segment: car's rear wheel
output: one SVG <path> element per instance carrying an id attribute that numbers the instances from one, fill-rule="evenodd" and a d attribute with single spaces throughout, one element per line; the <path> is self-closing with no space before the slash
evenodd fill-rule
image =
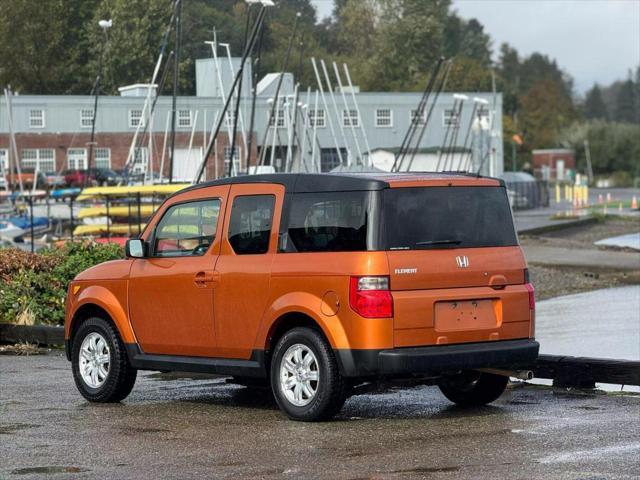
<path id="1" fill-rule="evenodd" d="M 276 344 L 271 365 L 271 385 L 277 402 L 282 411 L 292 420 L 307 421 L 325 420 L 334 416 L 341 408 L 346 398 L 347 385 L 340 374 L 334 354 L 329 344 L 320 333 L 310 328 L 299 327 L 286 332 Z"/>
<path id="2" fill-rule="evenodd" d="M 494 401 L 500 397 L 508 385 L 509 377 L 481 372 L 465 372 L 457 376 L 450 378 L 439 385 L 441 391 L 447 399 L 459 405 L 466 406 L 478 406 L 485 405 Z"/>
<path id="3" fill-rule="evenodd" d="M 137 375 L 137 370 L 131 367 L 128 361 L 124 346 L 115 328 L 108 321 L 98 317 L 92 317 L 81 324 L 74 336 L 72 350 L 72 369 L 75 383 L 81 394 L 89 401 L 104 403 L 121 401 L 128 396 L 134 386 Z"/>

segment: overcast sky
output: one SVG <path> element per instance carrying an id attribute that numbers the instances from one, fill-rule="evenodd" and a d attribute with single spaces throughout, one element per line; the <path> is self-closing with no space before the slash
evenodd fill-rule
<path id="1" fill-rule="evenodd" d="M 577 93 L 583 93 L 596 82 L 606 85 L 617 79 L 626 79 L 628 69 L 633 68 L 640 64 L 640 0 L 453 0 L 453 6 L 463 18 L 478 18 L 494 41 L 493 49 L 496 53 L 502 42 L 508 42 L 524 55 L 537 51 L 556 59 L 559 65 L 574 78 Z M 330 14 L 333 0 L 311 0 L 317 5 L 320 18 Z"/>

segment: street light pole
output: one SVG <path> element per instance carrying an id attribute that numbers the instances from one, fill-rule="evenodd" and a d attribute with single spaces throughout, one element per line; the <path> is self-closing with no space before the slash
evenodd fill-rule
<path id="1" fill-rule="evenodd" d="M 83 187 L 86 187 L 93 158 L 95 139 L 95 132 L 97 112 L 103 66 L 104 53 L 108 39 L 107 34 L 107 29 L 112 27 L 112 19 L 108 20 L 100 20 L 99 25 L 103 31 L 103 38 L 99 60 L 98 73 L 94 85 L 94 103 L 92 115 L 92 126 L 87 159 L 87 171 L 83 179 Z"/>

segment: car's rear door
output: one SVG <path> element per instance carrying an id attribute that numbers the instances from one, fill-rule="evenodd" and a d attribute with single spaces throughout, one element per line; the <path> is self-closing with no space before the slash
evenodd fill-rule
<path id="1" fill-rule="evenodd" d="M 394 301 L 394 343 L 396 347 L 437 344 L 472 342 L 528 337 L 530 323 L 529 298 L 524 276 L 526 264 L 515 233 L 505 188 L 497 186 L 450 186 L 444 187 L 389 188 L 384 195 L 384 225 L 390 273 L 390 284 Z"/>
<path id="2" fill-rule="evenodd" d="M 278 228 L 284 195 L 284 186 L 277 184 L 254 184 L 232 185 L 230 193 L 220 254 L 216 267 L 220 275 L 220 285 L 215 291 L 215 321 L 217 341 L 217 356 L 229 358 L 249 358 L 252 352 L 258 329 L 269 298 L 272 265 L 277 248 Z"/>
<path id="3" fill-rule="evenodd" d="M 230 187 L 227 185 L 201 188 L 178 196 L 163 207 L 144 236 L 149 246 L 148 258 L 134 260 L 130 273 L 129 290 L 129 315 L 137 339 L 143 351 L 149 353 L 195 356 L 215 356 L 214 293 L 220 281 L 215 269 L 220 250 L 221 236 L 225 207 Z"/>

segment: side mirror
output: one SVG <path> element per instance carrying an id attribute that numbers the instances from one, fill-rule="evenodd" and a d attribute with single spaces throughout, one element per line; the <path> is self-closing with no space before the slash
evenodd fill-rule
<path id="1" fill-rule="evenodd" d="M 126 257 L 131 258 L 144 258 L 146 255 L 146 244 L 143 240 L 139 239 L 128 239 L 125 245 L 125 253 Z"/>

